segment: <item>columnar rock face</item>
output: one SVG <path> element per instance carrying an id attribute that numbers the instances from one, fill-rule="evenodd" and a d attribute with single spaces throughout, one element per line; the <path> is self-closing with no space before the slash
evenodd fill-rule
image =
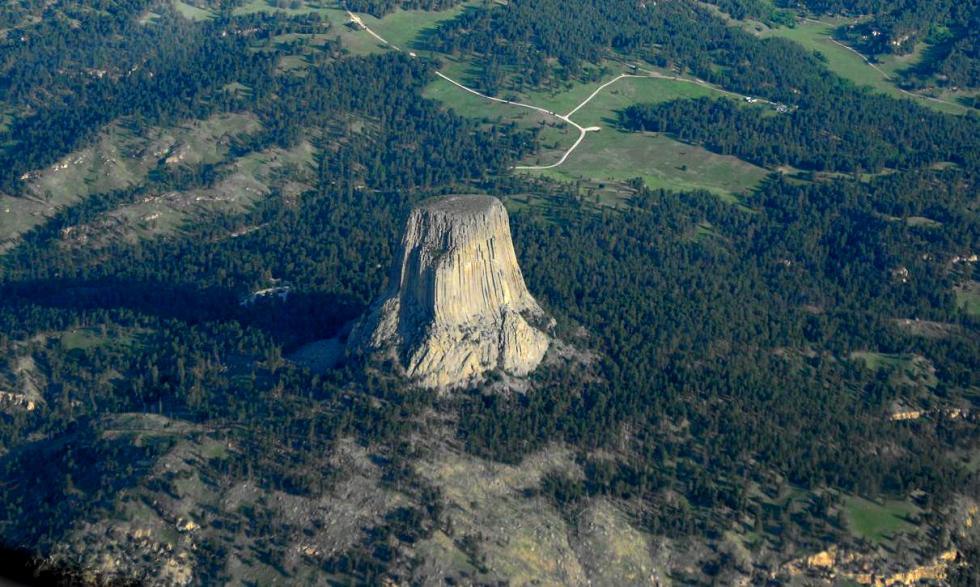
<path id="1" fill-rule="evenodd" d="M 445 389 L 479 381 L 484 374 L 498 368 L 514 376 L 525 376 L 538 366 L 549 346 L 549 336 L 530 323 L 544 324 L 548 319 L 526 288 L 513 248 L 507 212 L 498 199 L 488 196 L 453 196 L 425 201 L 412 211 L 393 267 L 390 287 L 355 328 L 350 344 L 353 354 L 386 356 L 395 359 L 403 373 L 425 387 Z"/>

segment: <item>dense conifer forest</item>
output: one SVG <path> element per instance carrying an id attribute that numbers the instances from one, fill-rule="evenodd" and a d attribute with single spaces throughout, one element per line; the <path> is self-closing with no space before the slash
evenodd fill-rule
<path id="1" fill-rule="evenodd" d="M 977 152 L 972 146 L 980 129 L 976 120 L 959 120 L 943 115 L 923 112 L 921 108 L 887 99 L 869 96 L 858 104 L 831 103 L 817 108 L 804 107 L 782 116 L 769 116 L 767 112 L 742 108 L 730 100 L 683 100 L 654 105 L 633 105 L 621 112 L 621 124 L 629 130 L 667 132 L 686 142 L 705 144 L 709 149 L 725 154 L 733 154 L 764 166 L 786 164 L 809 170 L 850 172 L 905 168 L 919 168 L 946 161 L 954 162 L 968 169 L 977 169 Z"/>
<path id="2" fill-rule="evenodd" d="M 392 12 L 397 8 L 412 10 L 444 10 L 458 4 L 461 0 L 355 0 L 346 4 L 347 8 L 354 11 L 361 12 L 365 12 L 375 16 L 380 17 Z"/>

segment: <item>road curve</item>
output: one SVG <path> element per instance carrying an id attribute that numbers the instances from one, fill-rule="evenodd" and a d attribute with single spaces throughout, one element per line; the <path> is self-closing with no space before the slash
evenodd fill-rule
<path id="1" fill-rule="evenodd" d="M 706 85 L 702 82 L 670 77 L 647 70 L 641 70 L 647 75 L 631 74 L 622 74 L 600 86 L 567 114 L 561 115 L 548 109 L 530 104 L 493 97 L 480 92 L 457 81 L 439 71 L 435 72 L 438 77 L 465 91 L 487 100 L 495 102 L 536 111 L 552 117 L 575 128 L 579 133 L 578 138 L 557 162 L 549 165 L 531 166 L 513 166 L 514 170 L 545 170 L 557 168 L 563 164 L 582 143 L 588 133 L 601 131 L 601 127 L 595 126 L 586 128 L 573 121 L 571 117 L 608 87 L 626 78 L 648 78 L 673 79 Z M 402 51 L 399 47 L 389 42 L 366 25 L 360 17 L 345 7 L 346 12 L 351 21 L 385 45 L 397 51 Z M 414 57 L 414 53 L 409 53 Z"/>

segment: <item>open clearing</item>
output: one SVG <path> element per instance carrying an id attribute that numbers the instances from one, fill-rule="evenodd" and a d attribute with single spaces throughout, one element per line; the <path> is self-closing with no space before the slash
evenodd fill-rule
<path id="1" fill-rule="evenodd" d="M 281 7 L 274 0 L 249 0 L 232 11 L 236 15 L 243 15 L 280 12 L 288 15 L 318 14 L 330 23 L 329 36 L 339 37 L 343 46 L 353 55 L 365 55 L 382 52 L 388 50 L 384 45 L 362 30 L 349 26 L 349 18 L 346 11 L 338 1 L 327 1 L 309 0 L 299 3 L 295 9 L 287 6 Z M 455 17 L 469 6 L 476 4 L 476 0 L 472 0 L 443 11 L 407 10 L 398 9 L 381 19 L 362 13 L 358 14 L 366 25 L 377 31 L 393 44 L 407 49 L 414 46 L 413 41 L 418 38 L 428 29 L 434 28 L 440 22 Z"/>
<path id="2" fill-rule="evenodd" d="M 890 374 L 889 381 L 894 385 L 916 386 L 920 385 L 931 388 L 938 384 L 934 366 L 928 359 L 918 355 L 896 354 L 889 354 L 874 352 L 853 352 L 850 356 L 850 360 L 862 362 L 869 369 L 875 371 L 885 370 Z"/>
<path id="3" fill-rule="evenodd" d="M 623 181 L 640 176 L 649 188 L 686 191 L 704 189 L 732 201 L 733 195 L 748 192 L 765 177 L 767 171 L 733 157 L 717 155 L 699 147 L 682 143 L 657 133 L 631 133 L 609 128 L 588 138 L 587 148 L 581 148 L 571 155 L 565 165 L 555 169 L 535 172 L 558 180 L 571 181 L 581 178 L 596 181 Z"/>
<path id="4" fill-rule="evenodd" d="M 703 97 L 719 97 L 723 95 L 709 87 L 675 80 L 651 78 L 627 78 L 601 93 L 575 114 L 576 120 L 584 126 L 610 126 L 616 123 L 618 112 L 636 103 L 657 103 L 680 99 L 687 99 Z"/>
<path id="5" fill-rule="evenodd" d="M 653 78 L 624 78 L 601 93 L 573 115 L 577 123 L 584 127 L 599 126 L 604 130 L 589 134 L 580 147 L 559 168 L 526 171 L 563 181 L 587 180 L 595 182 L 620 182 L 640 176 L 651 189 L 691 190 L 704 189 L 726 198 L 751 191 L 767 174 L 766 170 L 733 157 L 714 154 L 702 148 L 673 140 L 662 134 L 624 132 L 614 128 L 617 112 L 634 103 L 654 103 L 677 99 L 726 95 L 710 87 L 677 80 Z M 522 165 L 547 165 L 555 163 L 577 138 L 577 132 L 567 125 L 558 124 L 553 118 L 534 111 L 491 102 L 457 88 L 445 80 L 437 79 L 425 89 L 425 97 L 440 101 L 460 115 L 497 122 L 513 122 L 523 126 L 540 128 L 543 150 L 522 161 Z M 599 84 L 576 83 L 568 85 L 566 91 L 555 93 L 544 91 L 517 97 L 557 112 L 568 112 L 588 97 Z M 467 64 L 454 62 L 445 70 L 461 77 L 465 76 Z"/>
<path id="6" fill-rule="evenodd" d="M 710 87 L 674 80 L 650 78 L 627 78 L 603 91 L 574 115 L 582 126 L 602 126 L 603 130 L 588 137 L 584 145 L 570 156 L 564 165 L 555 169 L 537 172 L 556 179 L 564 180 L 587 179 L 600 182 L 622 181 L 640 176 L 651 189 L 689 190 L 704 189 L 726 198 L 749 192 L 767 175 L 766 170 L 731 156 L 717 155 L 702 148 L 677 141 L 659 133 L 624 132 L 614 127 L 618 111 L 636 103 L 653 103 L 679 99 L 720 95 Z"/>
<path id="7" fill-rule="evenodd" d="M 653 71 L 620 75 L 600 85 L 583 83 L 570 85 L 567 92 L 532 93 L 527 96 L 506 95 L 502 98 L 485 96 L 455 80 L 465 79 L 470 63 L 452 60 L 426 90 L 427 97 L 441 100 L 462 115 L 481 119 L 540 125 L 546 134 L 542 137 L 544 144 L 553 143 L 551 149 L 565 148 L 556 161 L 547 153 L 535 154 L 535 162 L 525 162 L 516 169 L 563 179 L 586 179 L 597 182 L 618 181 L 639 177 L 650 187 L 688 190 L 702 188 L 734 201 L 736 194 L 747 192 L 765 176 L 765 170 L 733 158 L 711 154 L 704 150 L 662 137 L 658 144 L 647 139 L 657 135 L 607 131 L 601 141 L 586 136 L 602 130 L 601 124 L 614 123 L 617 110 L 639 101 L 653 102 L 715 94 L 730 94 L 690 80 L 662 78 L 667 74 Z M 374 31 L 367 17 L 358 16 L 364 24 L 363 32 L 396 50 L 402 50 L 397 44 Z M 570 147 L 564 146 L 566 133 L 574 136 L 569 126 L 579 133 Z M 574 114 L 594 123 L 578 123 L 570 118 Z M 584 149 L 576 150 L 584 142 Z"/>
<path id="8" fill-rule="evenodd" d="M 915 527 L 907 518 L 919 511 L 917 507 L 905 501 L 887 500 L 880 504 L 860 497 L 846 497 L 845 502 L 845 510 L 847 522 L 850 529 L 854 534 L 873 543 L 880 544 L 888 541 L 897 533 L 913 531 Z"/>
<path id="9" fill-rule="evenodd" d="M 199 21 L 209 20 L 215 17 L 214 13 L 209 10 L 203 9 L 186 3 L 179 0 L 174 0 L 173 4 L 176 10 L 184 17 L 190 20 Z"/>
<path id="10" fill-rule="evenodd" d="M 974 281 L 970 281 L 955 288 L 956 302 L 957 306 L 967 314 L 973 316 L 980 316 L 980 282 Z"/>
<path id="11" fill-rule="evenodd" d="M 66 350 L 91 350 L 105 345 L 130 346 L 140 343 L 151 331 L 143 329 L 127 328 L 108 331 L 93 327 L 86 327 L 67 330 L 53 336 L 57 337 L 62 347 Z"/>
<path id="12" fill-rule="evenodd" d="M 405 50 L 415 50 L 419 49 L 418 41 L 425 32 L 438 26 L 441 22 L 449 20 L 457 16 L 469 7 L 480 4 L 479 0 L 469 0 L 449 9 L 441 11 L 411 10 L 405 10 L 397 9 L 381 19 L 362 13 L 358 13 L 366 25 L 393 44 Z"/>
<path id="13" fill-rule="evenodd" d="M 817 51 L 826 58 L 827 67 L 836 74 L 859 85 L 867 86 L 896 98 L 914 98 L 921 104 L 946 113 L 962 114 L 969 110 L 964 106 L 949 102 L 942 102 L 930 99 L 921 95 L 902 92 L 889 77 L 896 71 L 914 63 L 914 57 L 888 58 L 886 64 L 871 66 L 862 55 L 834 40 L 832 36 L 835 28 L 852 21 L 838 19 L 823 21 L 807 20 L 799 23 L 793 28 L 785 27 L 765 30 L 760 36 L 776 36 L 795 41 L 810 50 Z"/>

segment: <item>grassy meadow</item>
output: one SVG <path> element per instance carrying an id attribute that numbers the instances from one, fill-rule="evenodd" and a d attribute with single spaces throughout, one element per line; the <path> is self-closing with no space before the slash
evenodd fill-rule
<path id="1" fill-rule="evenodd" d="M 875 544 L 881 544 L 889 542 L 896 534 L 914 530 L 915 526 L 909 521 L 909 517 L 920 511 L 913 505 L 904 501 L 887 500 L 881 503 L 872 501 L 859 497 L 848 497 L 845 501 L 845 518 L 850 529 L 855 535 Z"/>
<path id="2" fill-rule="evenodd" d="M 870 65 L 860 54 L 834 41 L 833 32 L 835 28 L 853 21 L 837 19 L 822 21 L 807 20 L 799 23 L 794 27 L 782 27 L 763 31 L 760 36 L 773 36 L 785 38 L 798 43 L 810 50 L 817 52 L 825 58 L 827 67 L 834 73 L 859 85 L 868 87 L 899 99 L 915 99 L 921 104 L 943 112 L 961 114 L 966 112 L 967 108 L 958 104 L 933 100 L 921 95 L 913 95 L 901 91 L 889 77 L 901 69 L 914 65 L 921 56 L 921 50 L 908 56 L 884 58 L 881 64 Z"/>

